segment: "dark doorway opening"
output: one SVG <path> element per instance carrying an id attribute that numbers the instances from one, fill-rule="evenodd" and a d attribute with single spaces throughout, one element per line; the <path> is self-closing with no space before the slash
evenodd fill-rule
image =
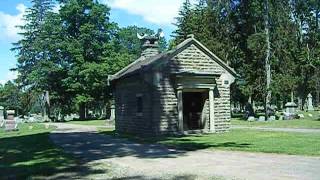
<path id="1" fill-rule="evenodd" d="M 183 118 L 184 130 L 199 130 L 204 128 L 204 123 L 202 118 L 202 114 L 204 109 L 205 102 L 208 96 L 208 92 L 183 92 Z"/>

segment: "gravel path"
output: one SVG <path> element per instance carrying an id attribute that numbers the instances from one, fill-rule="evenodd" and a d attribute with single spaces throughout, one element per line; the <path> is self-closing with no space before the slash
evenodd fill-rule
<path id="1" fill-rule="evenodd" d="M 83 179 L 184 179 L 258 179 L 263 180 L 282 179 L 287 179 L 320 180 L 320 157 L 310 157 L 272 154 L 225 151 L 208 151 L 204 150 L 190 151 L 180 151 L 173 149 L 169 149 L 163 146 L 151 144 L 152 145 L 134 143 L 123 139 L 119 139 L 104 135 L 98 134 L 95 127 L 69 124 L 61 124 L 55 123 L 54 125 L 58 127 L 50 136 L 54 143 L 60 146 L 66 151 L 72 154 L 80 159 L 84 166 L 93 168 L 95 173 L 84 176 L 79 176 Z"/>
<path id="2" fill-rule="evenodd" d="M 280 128 L 264 127 L 254 127 L 246 126 L 236 125 L 231 127 L 233 129 L 252 129 L 256 130 L 271 131 L 289 132 L 308 133 L 320 133 L 320 129 L 314 129 L 298 128 Z"/>

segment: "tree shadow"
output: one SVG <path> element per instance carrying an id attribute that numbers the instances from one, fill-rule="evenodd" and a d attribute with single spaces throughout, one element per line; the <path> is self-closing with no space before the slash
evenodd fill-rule
<path id="1" fill-rule="evenodd" d="M 175 180 L 193 180 L 198 179 L 198 177 L 194 175 L 190 174 L 186 174 L 182 175 L 179 175 L 171 176 L 170 179 Z M 130 176 L 126 177 L 116 178 L 113 180 L 137 180 L 135 179 L 144 180 L 157 180 L 160 178 L 152 178 L 144 176 Z M 168 176 L 166 179 L 168 178 L 169 180 Z"/>
<path id="2" fill-rule="evenodd" d="M 190 139 L 185 139 L 186 136 L 173 136 L 151 137 L 145 137 L 129 135 L 117 135 L 112 131 L 102 133 L 92 132 L 66 132 L 63 130 L 50 133 L 41 133 L 29 135 L 10 137 L 0 139 L 0 179 L 26 179 L 31 177 L 37 179 L 68 179 L 71 177 L 78 177 L 80 178 L 103 174 L 104 175 L 112 174 L 112 168 L 105 165 L 105 162 L 100 161 L 106 169 L 97 169 L 93 168 L 92 164 L 104 159 L 119 158 L 128 156 L 140 158 L 176 158 L 181 156 L 185 156 L 187 152 L 210 148 L 228 147 L 247 148 L 250 144 L 230 142 L 218 143 L 208 143 Z M 62 149 L 56 147 L 54 144 L 59 145 L 67 154 L 63 153 Z M 179 180 L 184 178 L 175 178 Z"/>
<path id="3" fill-rule="evenodd" d="M 71 177 L 83 176 L 91 174 L 106 173 L 105 171 L 93 170 L 89 167 L 72 158 L 71 155 L 64 154 L 61 149 L 56 147 L 49 139 L 49 133 L 40 133 L 36 134 L 2 138 L 0 140 L 0 179 L 26 179 L 30 178 L 41 179 L 67 179 Z"/>
<path id="4" fill-rule="evenodd" d="M 53 141 L 68 152 L 73 154 L 77 157 L 87 162 L 103 159 L 131 156 L 139 158 L 174 158 L 185 155 L 189 151 L 194 151 L 204 149 L 226 147 L 247 148 L 252 144 L 244 143 L 229 142 L 219 143 L 204 142 L 188 139 L 183 139 L 187 136 L 177 136 L 145 137 L 130 135 L 117 135 L 114 131 L 102 132 L 104 133 L 86 132 L 58 133 L 51 134 Z"/>

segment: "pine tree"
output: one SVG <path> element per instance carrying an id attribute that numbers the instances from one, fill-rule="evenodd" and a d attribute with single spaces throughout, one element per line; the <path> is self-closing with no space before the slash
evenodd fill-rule
<path id="1" fill-rule="evenodd" d="M 31 0 L 32 7 L 26 10 L 26 14 L 24 17 L 26 24 L 18 27 L 22 30 L 19 34 L 23 37 L 18 42 L 13 44 L 14 48 L 11 49 L 17 52 L 18 67 L 16 69 L 19 73 L 19 79 L 23 85 L 27 86 L 29 85 L 36 86 L 38 85 L 33 83 L 33 78 L 31 75 L 31 73 L 35 68 L 38 63 L 46 58 L 46 54 L 43 50 L 42 51 L 43 47 L 39 38 L 42 32 L 41 30 L 44 23 L 46 19 L 46 15 L 51 11 L 53 6 L 52 4 L 52 0 Z"/>

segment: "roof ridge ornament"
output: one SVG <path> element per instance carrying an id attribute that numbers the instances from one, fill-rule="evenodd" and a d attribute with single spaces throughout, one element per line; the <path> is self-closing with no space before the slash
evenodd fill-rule
<path id="1" fill-rule="evenodd" d="M 156 34 L 154 34 L 150 35 L 146 33 L 141 33 L 140 35 L 138 31 L 137 34 L 138 39 L 142 40 L 145 39 L 156 39 L 160 40 L 159 39 L 164 37 L 165 35 L 162 29 L 160 28 L 159 28 Z"/>

